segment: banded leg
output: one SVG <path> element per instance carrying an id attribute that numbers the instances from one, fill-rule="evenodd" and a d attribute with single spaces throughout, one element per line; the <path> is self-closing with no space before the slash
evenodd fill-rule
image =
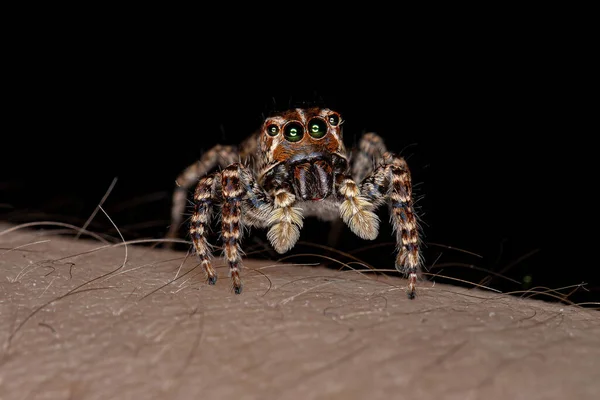
<path id="1" fill-rule="evenodd" d="M 248 169 L 242 165 L 237 163 L 229 166 L 222 171 L 203 177 L 199 182 L 194 195 L 195 207 L 191 220 L 190 233 L 197 253 L 207 274 L 209 284 L 216 284 L 217 275 L 210 263 L 211 251 L 210 247 L 206 240 L 206 234 L 209 226 L 212 213 L 213 204 L 218 201 L 222 204 L 221 217 L 221 234 L 224 256 L 229 265 L 235 293 L 239 294 L 242 290 L 242 284 L 240 275 L 242 251 L 240 245 L 243 229 L 243 220 L 249 225 L 263 227 L 267 225 L 273 209 L 272 202 L 266 192 L 260 188 Z"/>
<path id="2" fill-rule="evenodd" d="M 237 161 L 238 155 L 237 151 L 234 147 L 217 145 L 208 151 L 204 153 L 199 161 L 187 167 L 179 176 L 176 181 L 177 186 L 174 191 L 172 199 L 171 220 L 171 224 L 167 233 L 166 238 L 174 239 L 178 236 L 178 232 L 182 221 L 188 196 L 188 190 L 197 183 L 199 178 L 205 175 L 217 166 L 225 167 Z M 169 247 L 173 243 L 165 245 Z"/>
<path id="3" fill-rule="evenodd" d="M 241 266 L 241 257 L 242 251 L 240 245 L 243 230 L 242 219 L 242 203 L 245 192 L 240 182 L 240 175 L 239 164 L 232 164 L 221 172 L 222 191 L 223 197 L 221 221 L 221 232 L 224 256 L 229 265 L 229 269 L 233 284 L 233 288 L 236 294 L 240 294 L 242 290 L 242 284 L 240 274 Z"/>
<path id="4" fill-rule="evenodd" d="M 379 205 L 387 201 L 390 206 L 391 221 L 396 235 L 397 251 L 395 266 L 398 271 L 408 275 L 408 285 L 407 294 L 410 299 L 415 298 L 417 275 L 420 270 L 420 256 L 419 247 L 420 243 L 418 222 L 413 207 L 411 175 L 407 164 L 403 158 L 398 157 L 391 153 L 385 152 L 382 157 L 383 164 L 375 169 L 371 175 L 365 179 L 361 186 L 361 193 L 375 205 Z"/>
<path id="5" fill-rule="evenodd" d="M 380 136 L 374 133 L 366 133 L 360 139 L 357 152 L 354 154 L 352 166 L 352 176 L 355 182 L 362 182 L 364 178 L 370 175 L 374 169 L 375 161 L 377 160 L 381 160 L 383 155 L 387 150 L 383 140 Z"/>
<path id="6" fill-rule="evenodd" d="M 190 234 L 196 252 L 206 273 L 208 283 L 214 285 L 217 280 L 217 274 L 211 264 L 212 249 L 206 238 L 209 227 L 212 214 L 213 204 L 218 198 L 218 189 L 220 186 L 220 173 L 214 173 L 200 179 L 194 193 L 194 200 L 195 204 L 190 226 Z"/>

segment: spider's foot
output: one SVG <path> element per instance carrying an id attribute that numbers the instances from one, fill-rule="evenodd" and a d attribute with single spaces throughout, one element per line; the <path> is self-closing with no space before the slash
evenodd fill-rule
<path id="1" fill-rule="evenodd" d="M 232 277 L 233 289 L 236 295 L 237 294 L 241 294 L 242 290 L 242 283 L 241 278 L 239 274 L 239 272 L 236 267 L 236 269 L 232 270 L 231 277 Z"/>
<path id="2" fill-rule="evenodd" d="M 408 283 L 406 291 L 408 298 L 412 300 L 416 298 L 416 289 L 417 275 L 412 268 L 404 266 L 403 264 L 396 264 L 395 266 L 398 271 L 403 275 L 408 277 Z M 413 272 L 410 271 L 413 270 Z"/>
<path id="3" fill-rule="evenodd" d="M 215 285 L 217 280 L 217 274 L 215 270 L 208 259 L 204 259 L 202 262 L 202 266 L 206 274 L 206 279 L 208 284 L 211 285 Z"/>
<path id="4" fill-rule="evenodd" d="M 415 273 L 410 273 L 409 278 L 409 282 L 407 291 L 407 295 L 409 299 L 414 299 L 416 296 L 416 286 L 417 274 Z"/>
<path id="5" fill-rule="evenodd" d="M 234 293 L 237 294 L 241 294 L 242 290 L 242 286 L 241 285 L 239 286 L 235 286 L 234 284 Z"/>

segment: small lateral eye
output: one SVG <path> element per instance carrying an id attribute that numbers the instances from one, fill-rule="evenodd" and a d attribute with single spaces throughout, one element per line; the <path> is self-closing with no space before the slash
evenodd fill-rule
<path id="1" fill-rule="evenodd" d="M 279 132 L 279 127 L 276 125 L 272 124 L 267 127 L 267 132 L 270 136 L 274 136 L 278 134 Z"/>
<path id="2" fill-rule="evenodd" d="M 285 139 L 291 142 L 296 142 L 302 139 L 304 133 L 303 131 L 303 127 L 301 124 L 294 122 L 287 124 L 284 130 L 284 135 Z"/>
<path id="3" fill-rule="evenodd" d="M 339 116 L 335 114 L 333 114 L 328 117 L 328 119 L 329 123 L 333 126 L 337 126 L 339 123 Z"/>
<path id="4" fill-rule="evenodd" d="M 322 120 L 318 118 L 311 119 L 308 125 L 309 134 L 314 138 L 320 138 L 324 136 L 327 132 L 327 127 L 326 123 Z"/>

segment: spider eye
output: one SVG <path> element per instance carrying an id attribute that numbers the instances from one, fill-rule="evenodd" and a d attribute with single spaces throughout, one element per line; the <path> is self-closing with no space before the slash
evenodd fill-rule
<path id="1" fill-rule="evenodd" d="M 270 136 L 274 136 L 278 134 L 279 130 L 279 127 L 276 125 L 272 124 L 267 127 L 267 132 Z"/>
<path id="2" fill-rule="evenodd" d="M 337 126 L 339 122 L 339 116 L 334 114 L 333 114 L 328 117 L 329 123 L 333 126 Z"/>
<path id="3" fill-rule="evenodd" d="M 309 133 L 313 138 L 320 138 L 324 136 L 327 132 L 327 127 L 326 123 L 322 120 L 317 118 L 311 119 L 308 125 Z"/>
<path id="4" fill-rule="evenodd" d="M 284 134 L 285 139 L 291 142 L 296 142 L 302 139 L 303 135 L 303 127 L 300 123 L 292 122 L 294 123 L 290 123 L 285 127 Z"/>

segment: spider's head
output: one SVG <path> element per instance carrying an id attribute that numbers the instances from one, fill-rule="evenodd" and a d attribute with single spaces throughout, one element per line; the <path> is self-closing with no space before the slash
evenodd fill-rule
<path id="1" fill-rule="evenodd" d="M 342 135 L 342 125 L 343 121 L 339 113 L 326 108 L 297 108 L 275 114 L 267 118 L 261 128 L 261 151 L 266 165 L 284 167 L 286 172 L 297 195 L 304 200 L 320 200 L 331 194 L 333 186 L 334 159 L 336 155 L 342 156 L 345 152 Z"/>

